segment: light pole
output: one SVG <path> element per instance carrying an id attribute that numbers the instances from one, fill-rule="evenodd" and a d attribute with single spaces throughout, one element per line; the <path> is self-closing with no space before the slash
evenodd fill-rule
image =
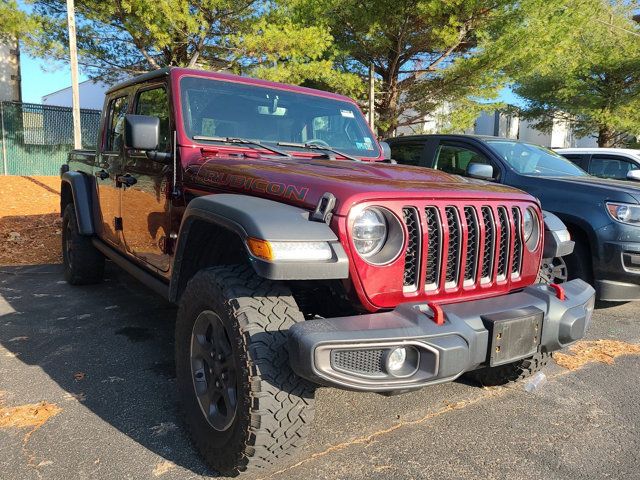
<path id="1" fill-rule="evenodd" d="M 76 40 L 76 31 L 74 5 L 74 0 L 66 0 L 67 6 L 68 33 L 69 35 L 69 47 L 71 74 L 72 92 L 72 111 L 73 121 L 74 149 L 82 149 L 80 112 L 79 97 L 78 74 L 77 49 Z"/>

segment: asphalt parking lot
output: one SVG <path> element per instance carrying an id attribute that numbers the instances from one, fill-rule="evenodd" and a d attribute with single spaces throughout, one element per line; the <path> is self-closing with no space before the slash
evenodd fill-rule
<path id="1" fill-rule="evenodd" d="M 64 283 L 59 265 L 27 267 L 2 267 L 0 275 L 0 479 L 132 478 L 190 479 L 211 476 L 193 451 L 184 432 L 174 390 L 173 351 L 173 307 L 115 268 L 110 268 L 106 282 L 98 286 L 75 288 Z M 522 383 L 489 389 L 458 382 L 395 397 L 322 389 L 318 391 L 315 430 L 303 454 L 280 470 L 259 476 L 263 478 L 338 478 L 345 479 L 430 478 L 447 479 L 470 478 L 623 479 L 640 478 L 640 385 L 638 374 L 640 370 L 640 317 L 637 305 L 627 304 L 598 309 L 594 316 L 588 339 L 624 341 L 633 354 L 607 359 L 614 363 L 590 362 L 572 371 L 555 364 L 546 370 L 549 382 L 536 393 L 525 393 Z"/>

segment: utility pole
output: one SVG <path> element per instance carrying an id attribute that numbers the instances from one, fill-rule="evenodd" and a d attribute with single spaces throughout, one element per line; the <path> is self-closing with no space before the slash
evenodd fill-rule
<path id="1" fill-rule="evenodd" d="M 75 149 L 82 149 L 81 132 L 80 107 L 79 102 L 78 70 L 75 17 L 74 0 L 66 0 L 67 8 L 68 31 L 69 37 L 69 46 L 71 73 L 72 91 L 72 110 L 73 122 L 74 144 Z"/>
<path id="2" fill-rule="evenodd" d="M 371 128 L 375 134 L 375 89 L 374 66 L 372 62 L 369 68 L 369 112 L 368 116 L 369 124 Z"/>

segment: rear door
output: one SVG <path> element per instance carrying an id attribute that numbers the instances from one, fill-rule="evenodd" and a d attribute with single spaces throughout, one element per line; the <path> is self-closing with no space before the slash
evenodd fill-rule
<path id="1" fill-rule="evenodd" d="M 390 142 L 390 146 L 392 153 L 391 157 L 399 163 L 404 165 L 419 166 L 428 166 L 426 163 L 426 151 L 427 149 L 425 141 L 415 140 L 417 141 L 410 140 L 405 141 L 396 141 Z"/>
<path id="2" fill-rule="evenodd" d="M 122 190 L 122 212 L 123 234 L 127 252 L 162 272 L 168 271 L 170 266 L 169 248 L 171 228 L 170 216 L 172 163 L 162 163 L 148 159 L 144 152 L 127 150 L 120 183 Z M 142 87 L 136 92 L 133 109 L 134 114 L 154 116 L 160 118 L 160 143 L 157 150 L 170 153 L 172 147 L 169 97 L 165 84 L 155 84 Z"/>
<path id="3" fill-rule="evenodd" d="M 117 247 L 120 243 L 121 220 L 120 215 L 120 189 L 117 184 L 116 177 L 121 172 L 124 149 L 124 118 L 129 106 L 129 95 L 125 93 L 116 93 L 106 101 L 107 108 L 101 145 L 97 154 L 97 160 L 94 168 L 99 204 L 98 220 L 97 224 L 99 236 L 106 242 Z"/>

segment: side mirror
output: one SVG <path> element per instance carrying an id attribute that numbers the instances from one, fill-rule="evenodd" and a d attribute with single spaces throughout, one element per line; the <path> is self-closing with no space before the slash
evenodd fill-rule
<path id="1" fill-rule="evenodd" d="M 383 141 L 380 141 L 379 144 L 382 150 L 384 160 L 391 160 L 391 150 L 390 146 L 387 142 Z"/>
<path id="2" fill-rule="evenodd" d="M 494 180 L 494 170 L 491 165 L 476 163 L 470 163 L 467 167 L 466 174 L 470 177 L 485 180 Z"/>
<path id="3" fill-rule="evenodd" d="M 626 178 L 629 180 L 636 181 L 640 181 L 640 170 L 631 170 L 627 172 Z"/>
<path id="4" fill-rule="evenodd" d="M 125 147 L 142 151 L 152 151 L 157 150 L 159 142 L 160 119 L 157 117 L 142 115 L 128 115 L 125 116 Z"/>

